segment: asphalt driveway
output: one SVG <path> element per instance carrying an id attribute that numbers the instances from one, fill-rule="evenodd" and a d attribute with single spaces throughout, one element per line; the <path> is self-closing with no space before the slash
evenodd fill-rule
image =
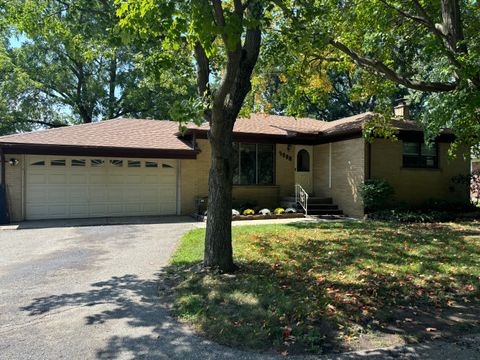
<path id="1" fill-rule="evenodd" d="M 279 358 L 273 354 L 257 354 L 238 351 L 214 344 L 195 335 L 185 326 L 179 324 L 169 317 L 167 307 L 158 295 L 159 274 L 171 255 L 178 240 L 185 231 L 200 225 L 187 218 L 167 218 L 142 224 L 73 227 L 71 223 L 42 223 L 50 227 L 22 226 L 23 230 L 0 230 L 0 359 L 235 359 L 252 359 Z M 476 359 L 480 354 L 479 339 L 474 337 L 455 343 L 439 343 L 338 355 L 329 355 L 329 359 L 436 358 Z"/>

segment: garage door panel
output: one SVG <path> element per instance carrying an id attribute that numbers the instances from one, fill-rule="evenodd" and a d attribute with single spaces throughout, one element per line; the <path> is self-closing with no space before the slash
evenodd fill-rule
<path id="1" fill-rule="evenodd" d="M 88 188 L 88 198 L 89 202 L 96 203 L 106 202 L 107 200 L 107 191 L 105 186 L 101 186 L 95 187 L 90 185 Z"/>
<path id="2" fill-rule="evenodd" d="M 145 212 L 145 213 L 150 214 L 154 214 L 159 212 L 160 211 L 160 207 L 159 204 L 155 203 L 145 203 L 143 204 L 143 208 Z"/>
<path id="3" fill-rule="evenodd" d="M 49 213 L 52 217 L 61 218 L 62 218 L 69 215 L 69 206 L 66 204 L 58 204 L 56 205 L 49 205 L 48 208 L 48 215 Z"/>
<path id="4" fill-rule="evenodd" d="M 70 205 L 70 216 L 73 217 L 79 218 L 88 217 L 89 215 L 89 207 L 87 204 L 83 205 L 79 205 L 75 204 L 76 205 Z"/>
<path id="5" fill-rule="evenodd" d="M 122 184 L 126 181 L 124 181 L 124 176 L 121 174 L 117 175 L 113 174 L 109 174 L 108 178 L 108 182 L 111 184 Z"/>
<path id="6" fill-rule="evenodd" d="M 47 182 L 48 180 L 48 184 L 55 185 L 63 185 L 68 183 L 66 174 L 49 174 L 48 177 Z"/>
<path id="7" fill-rule="evenodd" d="M 162 163 L 175 167 L 176 161 L 160 160 L 154 160 L 159 164 L 158 168 L 144 166 L 149 160 L 134 160 L 135 166 L 141 163 L 140 167 L 128 167 L 127 159 L 123 159 L 123 166 L 116 166 L 107 159 L 99 166 L 93 166 L 91 157 L 85 159 L 84 165 L 71 166 L 73 157 L 67 157 L 55 156 L 60 161 L 65 160 L 65 166 L 51 166 L 51 157 L 33 156 L 27 158 L 26 179 L 26 219 L 71 218 L 98 217 L 109 216 L 163 215 L 176 214 L 176 168 L 162 168 Z M 44 161 L 44 165 L 31 165 L 39 161 Z M 96 157 L 97 164 L 100 159 Z"/>
<path id="8" fill-rule="evenodd" d="M 47 200 L 47 193 L 42 186 L 31 186 L 28 198 L 28 201 L 32 203 L 45 203 Z"/>
<path id="9" fill-rule="evenodd" d="M 97 184 L 102 185 L 108 183 L 106 174 L 90 174 L 89 179 L 89 183 L 92 184 Z"/>
<path id="10" fill-rule="evenodd" d="M 138 175 L 126 175 L 125 178 L 125 183 L 131 185 L 138 185 L 142 184 L 142 176 Z"/>
<path id="11" fill-rule="evenodd" d="M 70 184 L 75 185 L 80 185 L 87 184 L 88 182 L 88 176 L 85 174 L 70 174 L 69 181 Z"/>
<path id="12" fill-rule="evenodd" d="M 41 184 L 47 184 L 47 176 L 44 174 L 32 174 L 28 177 L 27 178 L 27 184 L 36 184 L 34 185 Z"/>
<path id="13" fill-rule="evenodd" d="M 108 214 L 108 206 L 105 204 L 90 204 L 89 208 L 90 210 L 90 216 L 107 216 Z"/>
<path id="14" fill-rule="evenodd" d="M 58 188 L 54 186 L 49 185 L 48 189 L 46 189 L 47 191 L 47 202 L 50 203 L 67 203 L 68 201 L 68 194 L 67 189 L 59 187 Z"/>
<path id="15" fill-rule="evenodd" d="M 124 195 L 123 188 L 118 186 L 111 186 L 113 187 L 108 187 L 107 192 L 107 201 L 109 202 L 118 203 L 122 203 L 124 200 Z"/>

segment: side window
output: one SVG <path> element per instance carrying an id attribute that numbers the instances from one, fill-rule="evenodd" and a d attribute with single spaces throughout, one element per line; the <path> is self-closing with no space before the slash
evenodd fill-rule
<path id="1" fill-rule="evenodd" d="M 422 142 L 403 142 L 403 167 L 408 168 L 438 168 L 438 145 L 439 144 L 435 143 L 429 146 Z"/>

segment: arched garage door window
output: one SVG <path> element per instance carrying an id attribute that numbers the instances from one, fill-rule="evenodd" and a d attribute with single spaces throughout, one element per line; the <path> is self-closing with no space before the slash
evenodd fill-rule
<path id="1" fill-rule="evenodd" d="M 297 154 L 297 171 L 300 172 L 309 172 L 310 170 L 310 156 L 307 150 L 301 149 Z"/>

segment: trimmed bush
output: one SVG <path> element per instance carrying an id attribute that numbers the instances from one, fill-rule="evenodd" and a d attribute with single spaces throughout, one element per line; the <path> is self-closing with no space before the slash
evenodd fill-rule
<path id="1" fill-rule="evenodd" d="M 360 187 L 360 194 L 363 200 L 365 209 L 367 213 L 375 211 L 383 210 L 387 207 L 388 203 L 394 193 L 394 190 L 390 183 L 387 180 L 379 178 L 374 178 L 366 180 Z"/>

